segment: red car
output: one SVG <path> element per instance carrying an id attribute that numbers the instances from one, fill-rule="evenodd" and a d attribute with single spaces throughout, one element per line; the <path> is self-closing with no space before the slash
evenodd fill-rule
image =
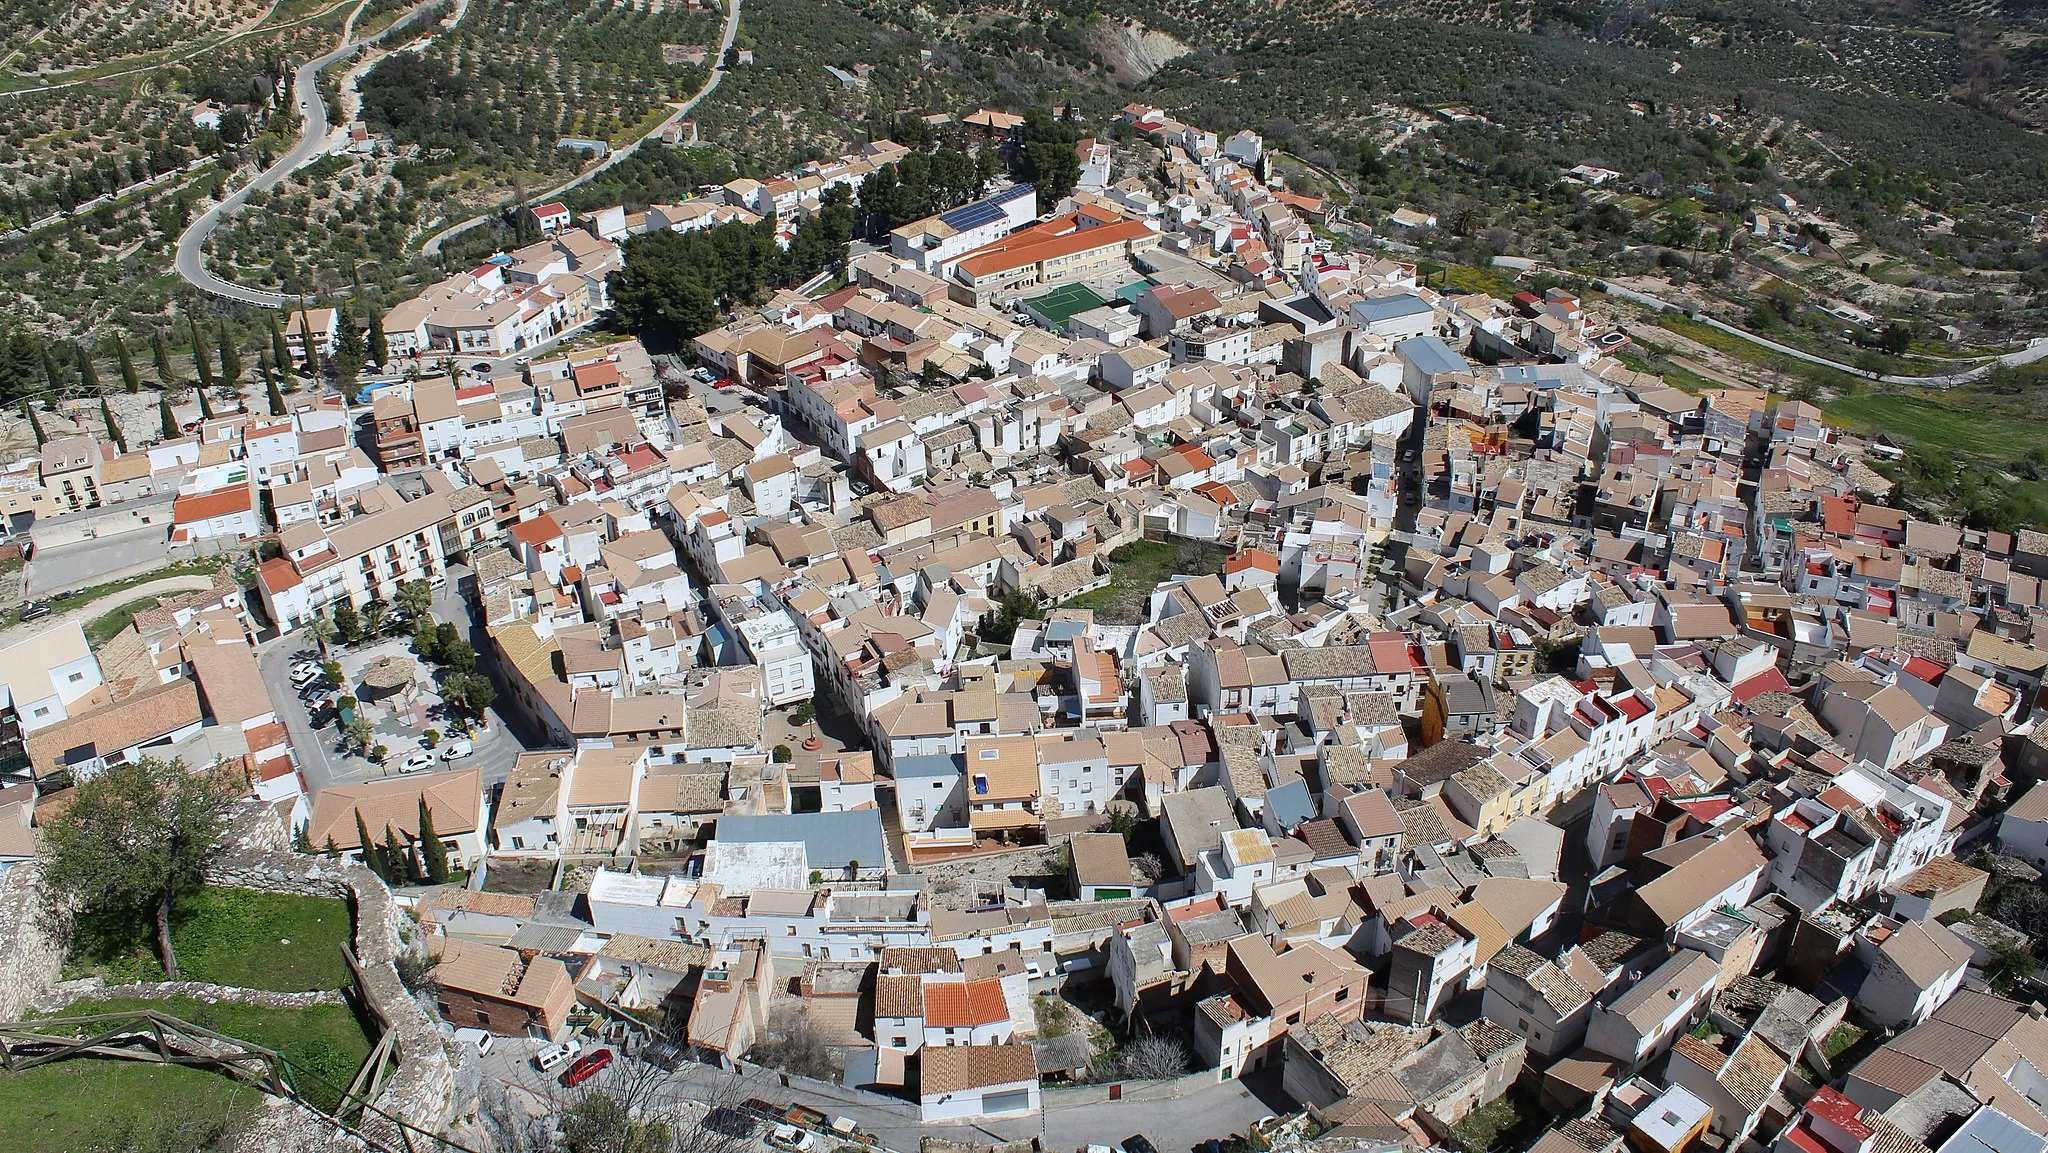
<path id="1" fill-rule="evenodd" d="M 610 1050 L 601 1048 L 579 1058 L 568 1067 L 559 1079 L 565 1087 L 575 1087 L 594 1076 L 612 1063 L 613 1055 Z"/>

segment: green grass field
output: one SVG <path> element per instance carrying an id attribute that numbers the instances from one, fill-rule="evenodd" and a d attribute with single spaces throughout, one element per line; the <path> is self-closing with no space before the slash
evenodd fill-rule
<path id="1" fill-rule="evenodd" d="M 1914 392 L 1860 392 L 1826 403 L 1823 412 L 1830 422 L 1859 430 L 1883 432 L 1901 441 L 1927 444 L 2000 461 L 2016 459 L 2032 448 L 2048 443 L 2048 427 L 2026 419 L 1989 412 L 1971 404 L 1971 393 L 1959 391 L 1944 393 Z"/>
<path id="2" fill-rule="evenodd" d="M 224 1148 L 233 1121 L 257 1105 L 260 1093 L 205 1070 L 84 1057 L 14 1073 L 0 1073 L 0 1130 L 11 1153 L 77 1153 L 156 1148 Z M 331 1110 L 370 1052 L 371 1042 L 351 1009 L 333 1004 L 285 1010 L 177 998 L 163 1001 L 114 1000 L 78 1002 L 59 1015 L 74 1017 L 155 1009 L 185 1021 L 277 1051 L 285 1055 L 301 1093 L 316 1104 Z M 149 1138 L 155 1133 L 212 1134 L 211 1140 L 160 1146 Z"/>
<path id="3" fill-rule="evenodd" d="M 296 991 L 342 988 L 350 978 L 339 949 L 351 936 L 351 917 L 341 900 L 265 893 L 231 888 L 207 888 L 190 899 L 173 922 L 173 940 L 185 978 L 241 987 Z M 162 980 L 163 972 L 154 952 L 150 926 L 125 926 L 117 932 L 96 932 L 82 924 L 68 975 L 99 974 L 111 982 Z"/>
<path id="4" fill-rule="evenodd" d="M 1100 623 L 1129 624 L 1146 620 L 1150 593 L 1156 584 L 1177 574 L 1219 573 L 1229 550 L 1192 542 L 1171 543 L 1139 540 L 1110 552 L 1111 584 L 1066 600 L 1060 607 L 1094 610 Z"/>
<path id="5" fill-rule="evenodd" d="M 146 597 L 130 601 L 92 619 L 84 627 L 85 634 L 90 645 L 96 649 L 104 645 L 128 626 L 136 613 L 156 607 L 157 597 Z"/>
<path id="6" fill-rule="evenodd" d="M 227 1148 L 234 1122 L 259 1103 L 259 1091 L 198 1068 L 106 1060 L 83 1059 L 53 1063 L 13 1074 L 0 1073 L 0 1128 L 12 1153 L 85 1153 L 89 1151 L 167 1148 Z"/>

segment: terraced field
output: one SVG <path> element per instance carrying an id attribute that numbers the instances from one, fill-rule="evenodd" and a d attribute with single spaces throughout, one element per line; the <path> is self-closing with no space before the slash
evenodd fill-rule
<path id="1" fill-rule="evenodd" d="M 423 52 L 393 54 L 362 79 L 365 120 L 408 149 L 406 179 L 413 190 L 471 205 L 494 205 L 515 185 L 536 186 L 580 168 L 591 156 L 576 140 L 618 145 L 636 137 L 667 115 L 667 104 L 696 90 L 713 61 L 691 50 L 716 45 L 723 11 L 717 7 L 641 0 L 564 0 L 543 4 L 477 1 L 456 29 L 438 36 Z"/>

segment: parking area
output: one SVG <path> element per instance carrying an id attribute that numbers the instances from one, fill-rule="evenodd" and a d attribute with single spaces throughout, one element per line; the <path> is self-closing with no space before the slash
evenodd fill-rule
<path id="1" fill-rule="evenodd" d="M 331 645 L 328 656 L 342 667 L 342 685 L 333 685 L 299 671 L 321 662 L 318 647 L 302 635 L 296 633 L 261 645 L 258 662 L 272 706 L 287 726 L 309 790 L 399 774 L 410 757 L 432 757 L 432 761 L 415 761 L 414 773 L 434 768 L 480 768 L 487 787 L 503 779 L 526 747 L 493 707 L 464 734 L 457 734 L 441 698 L 437 669 L 413 656 L 411 640 L 401 637 L 382 639 L 351 648 Z M 368 746 L 386 750 L 381 761 L 368 758 L 347 738 L 335 706 L 343 695 L 352 696 L 370 728 Z M 434 615 L 466 629 L 468 612 L 452 582 L 435 596 Z M 468 740 L 471 752 L 451 759 L 445 756 L 450 738 Z M 480 655 L 478 671 L 489 673 L 489 662 Z M 466 570 L 451 570 L 451 576 L 467 576 Z"/>

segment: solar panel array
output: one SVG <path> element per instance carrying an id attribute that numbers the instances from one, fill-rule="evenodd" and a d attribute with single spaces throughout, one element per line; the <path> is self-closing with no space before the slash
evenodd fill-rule
<path id="1" fill-rule="evenodd" d="M 991 197 L 964 205 L 940 214 L 939 219 L 957 231 L 964 231 L 982 226 L 1000 219 L 1004 214 L 1001 206 L 1034 190 L 1030 184 L 1019 184 L 1006 189 Z"/>

